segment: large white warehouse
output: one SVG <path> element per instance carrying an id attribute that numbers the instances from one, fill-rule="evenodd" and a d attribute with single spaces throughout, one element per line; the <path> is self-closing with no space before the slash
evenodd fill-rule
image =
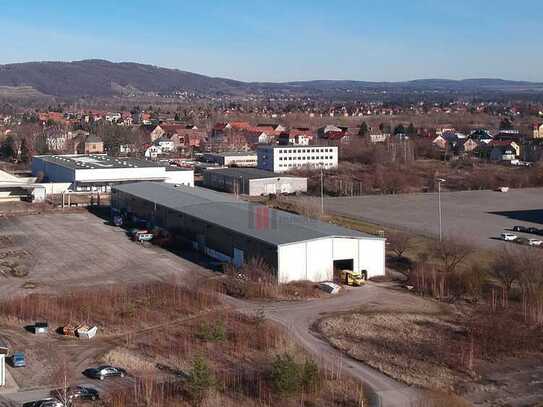
<path id="1" fill-rule="evenodd" d="M 218 193 L 202 188 L 192 188 L 149 182 L 141 183 L 120 185 L 112 188 L 112 206 L 124 213 L 146 219 L 152 224 L 169 230 L 175 239 L 190 244 L 195 248 L 212 257 L 239 265 L 253 258 L 260 258 L 269 264 L 276 274 L 278 281 L 283 283 L 297 280 L 324 281 L 333 279 L 335 269 L 348 269 L 366 271 L 368 278 L 385 274 L 385 240 L 380 238 L 330 224 L 272 209 L 264 206 L 236 200 L 227 195 Z"/>
<path id="2" fill-rule="evenodd" d="M 121 183 L 130 183 L 138 181 L 157 181 L 190 186 L 194 186 L 194 170 L 175 167 L 168 167 L 146 160 L 134 158 L 117 158 L 102 154 L 92 154 L 90 155 L 49 155 L 33 156 L 32 161 L 32 175 L 41 179 L 45 182 L 56 183 L 70 183 L 70 189 L 74 191 L 89 191 L 110 192 L 111 186 Z"/>

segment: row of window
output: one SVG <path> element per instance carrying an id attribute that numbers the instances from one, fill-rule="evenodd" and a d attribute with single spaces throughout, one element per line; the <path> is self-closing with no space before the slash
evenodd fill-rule
<path id="1" fill-rule="evenodd" d="M 279 167 L 283 168 L 296 167 L 302 167 L 306 165 L 305 163 L 296 163 L 292 164 L 279 164 Z M 333 167 L 334 165 L 335 164 L 329 163 L 323 163 L 322 167 Z"/>
<path id="2" fill-rule="evenodd" d="M 332 160 L 333 158 L 333 156 L 315 156 L 307 157 L 303 156 L 305 157 L 279 157 L 279 159 L 280 161 L 285 160 L 285 161 L 290 160 L 302 160 L 306 161 L 315 160 Z"/>
<path id="3" fill-rule="evenodd" d="M 286 153 L 290 154 L 293 153 L 312 153 L 333 152 L 333 148 L 311 148 L 309 149 L 278 149 L 279 153 Z"/>

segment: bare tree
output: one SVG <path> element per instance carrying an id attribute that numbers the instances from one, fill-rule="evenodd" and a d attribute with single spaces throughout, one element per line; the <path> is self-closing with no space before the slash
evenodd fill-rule
<path id="1" fill-rule="evenodd" d="M 520 274 L 519 263 L 516 254 L 506 247 L 496 253 L 496 258 L 491 264 L 489 271 L 490 276 L 498 280 L 505 291 L 508 297 L 511 289 L 511 288 L 515 281 L 518 281 Z"/>
<path id="2" fill-rule="evenodd" d="M 460 264 L 464 263 L 466 259 L 473 251 L 473 247 L 470 245 L 458 239 L 449 238 L 441 241 L 435 241 L 432 246 L 432 251 L 434 255 L 441 263 L 441 272 L 454 273 Z"/>
<path id="3" fill-rule="evenodd" d="M 391 232 L 386 236 L 387 242 L 391 251 L 397 255 L 397 257 L 403 257 L 404 253 L 412 246 L 412 236 L 406 233 L 402 232 Z"/>

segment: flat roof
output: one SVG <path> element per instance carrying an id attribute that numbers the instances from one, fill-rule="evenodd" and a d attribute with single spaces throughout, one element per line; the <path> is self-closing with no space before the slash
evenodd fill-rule
<path id="1" fill-rule="evenodd" d="M 333 148 L 338 149 L 338 146 L 322 145 L 272 145 L 262 144 L 257 146 L 257 149 L 263 149 L 267 148 L 272 149 L 304 149 L 323 148 Z"/>
<path id="2" fill-rule="evenodd" d="M 343 237 L 381 239 L 374 236 L 320 221 L 266 207 L 262 205 L 237 200 L 226 194 L 219 193 L 202 188 L 161 183 L 145 182 L 126 184 L 113 187 L 113 191 L 119 191 L 133 196 L 168 208 L 253 238 L 275 246 L 303 241 L 332 237 Z"/>
<path id="3" fill-rule="evenodd" d="M 210 169 L 205 171 L 205 173 L 213 174 L 217 174 L 228 177 L 233 177 L 247 179 L 256 179 L 279 178 L 305 178 L 303 177 L 297 177 L 290 175 L 286 175 L 272 172 L 255 168 L 219 168 L 215 169 Z"/>
<path id="4" fill-rule="evenodd" d="M 138 158 L 116 157 L 112 157 L 105 154 L 97 154 L 79 155 L 41 155 L 32 157 L 49 163 L 76 170 L 85 169 L 106 169 L 129 168 L 150 168 L 163 167 L 165 166 L 153 162 Z"/>
<path id="5" fill-rule="evenodd" d="M 204 153 L 204 156 L 208 155 L 217 156 L 227 157 L 236 156 L 256 156 L 256 152 L 254 151 L 231 151 L 231 152 L 211 153 L 212 152 L 206 153 Z"/>

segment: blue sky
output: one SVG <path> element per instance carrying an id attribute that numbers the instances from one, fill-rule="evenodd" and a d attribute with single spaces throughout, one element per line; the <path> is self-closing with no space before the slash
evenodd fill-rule
<path id="1" fill-rule="evenodd" d="M 92 58 L 147 63 L 211 75 L 251 81 L 278 81 L 324 79 L 346 79 L 380 81 L 392 81 L 426 78 L 454 78 L 495 77 L 543 82 L 543 0 L 386 0 L 267 0 L 176 1 L 172 0 L 140 1 L 95 0 L 90 2 L 63 0 L 0 0 L 0 64 L 40 60 L 75 60 Z"/>

